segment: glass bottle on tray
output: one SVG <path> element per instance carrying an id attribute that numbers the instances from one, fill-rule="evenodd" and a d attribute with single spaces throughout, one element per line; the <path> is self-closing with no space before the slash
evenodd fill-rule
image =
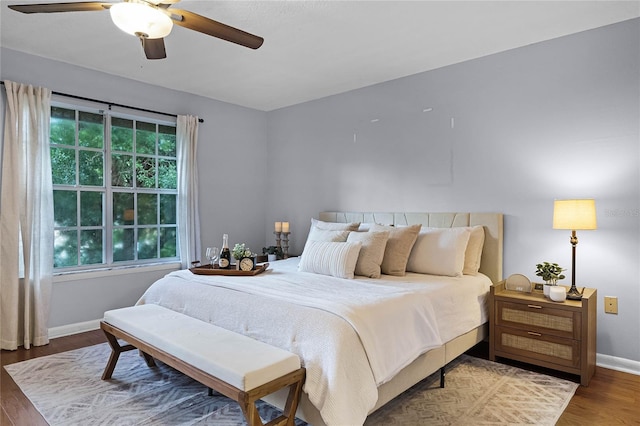
<path id="1" fill-rule="evenodd" d="M 231 262 L 231 255 L 228 243 L 228 234 L 223 234 L 223 242 L 219 257 L 219 267 L 222 269 L 229 269 Z"/>

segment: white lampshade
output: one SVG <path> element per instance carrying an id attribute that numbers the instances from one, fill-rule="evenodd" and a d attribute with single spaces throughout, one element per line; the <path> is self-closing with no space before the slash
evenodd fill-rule
<path id="1" fill-rule="evenodd" d="M 570 200 L 554 200 L 553 225 L 553 229 L 584 230 L 593 230 L 597 228 L 595 204 L 595 200 L 591 199 L 574 199 Z"/>
<path id="2" fill-rule="evenodd" d="M 112 5 L 109 10 L 114 24 L 123 31 L 129 34 L 136 35 L 143 35 L 150 39 L 162 38 L 166 36 L 171 32 L 173 25 L 171 18 L 161 10 L 145 4 L 128 2 L 120 2 Z"/>

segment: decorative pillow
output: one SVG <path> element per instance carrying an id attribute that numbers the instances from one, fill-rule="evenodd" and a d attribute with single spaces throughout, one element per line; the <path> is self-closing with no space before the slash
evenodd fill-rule
<path id="1" fill-rule="evenodd" d="M 307 239 L 307 241 L 313 241 L 336 242 L 346 242 L 350 231 L 326 230 L 320 229 L 312 225 Z"/>
<path id="2" fill-rule="evenodd" d="M 420 232 L 413 247 L 412 251 L 407 263 L 407 271 L 434 275 L 455 276 L 461 276 L 464 267 L 465 253 L 471 231 L 469 227 L 456 227 L 452 228 L 423 228 Z"/>
<path id="3" fill-rule="evenodd" d="M 353 279 L 356 263 L 362 246 L 360 242 L 330 242 L 308 241 L 305 247 L 298 267 L 300 271 L 332 276 L 340 278 L 344 278 Z"/>
<path id="4" fill-rule="evenodd" d="M 360 223 L 358 228 L 357 231 L 360 232 L 368 232 L 370 229 L 372 225 L 372 223 L 370 223 L 362 222 L 364 223 Z"/>
<path id="5" fill-rule="evenodd" d="M 408 259 L 421 227 L 421 225 L 414 225 L 400 228 L 375 224 L 371 226 L 371 231 L 389 231 L 389 237 L 385 249 L 384 257 L 381 266 L 381 272 L 384 274 L 398 276 L 404 276 L 406 272 L 406 268 Z"/>
<path id="6" fill-rule="evenodd" d="M 389 235 L 389 231 L 382 231 L 380 232 L 352 232 L 348 235 L 347 242 L 360 242 L 362 245 L 355 268 L 355 275 L 364 276 L 371 278 L 379 278 L 381 274 L 381 264 L 383 260 L 386 246 Z"/>
<path id="7" fill-rule="evenodd" d="M 479 270 L 485 237 L 484 227 L 481 225 L 470 227 L 470 235 L 465 254 L 464 267 L 462 273 L 466 275 L 477 275 Z"/>
<path id="8" fill-rule="evenodd" d="M 315 227 L 319 229 L 326 230 L 338 230 L 357 231 L 360 223 L 348 223 L 326 222 L 322 221 L 312 218 L 311 221 L 312 227 Z"/>

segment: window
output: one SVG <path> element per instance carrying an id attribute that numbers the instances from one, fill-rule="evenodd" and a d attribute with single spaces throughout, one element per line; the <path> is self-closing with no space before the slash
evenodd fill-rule
<path id="1" fill-rule="evenodd" d="M 118 116 L 109 112 L 83 110 L 54 105 L 51 110 L 50 139 L 54 202 L 55 239 L 54 244 L 54 268 L 59 271 L 178 260 L 177 233 L 177 182 L 176 129 L 174 124 L 136 117 Z"/>

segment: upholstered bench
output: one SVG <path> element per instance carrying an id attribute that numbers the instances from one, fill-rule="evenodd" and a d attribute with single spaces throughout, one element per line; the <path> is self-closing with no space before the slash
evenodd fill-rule
<path id="1" fill-rule="evenodd" d="M 296 411 L 305 377 L 305 369 L 301 367 L 299 356 L 287 351 L 157 305 L 149 304 L 106 311 L 101 326 L 112 349 L 112 353 L 102 376 L 103 381 L 111 378 L 121 352 L 138 348 L 143 355 L 148 366 L 155 366 L 154 358 L 178 370 L 210 388 L 238 402 L 241 407 L 249 425 L 263 425 L 254 402 L 284 387 L 289 387 L 289 393 L 283 414 L 268 425 L 294 425 Z M 118 338 L 127 341 L 127 345 L 120 345 Z"/>

